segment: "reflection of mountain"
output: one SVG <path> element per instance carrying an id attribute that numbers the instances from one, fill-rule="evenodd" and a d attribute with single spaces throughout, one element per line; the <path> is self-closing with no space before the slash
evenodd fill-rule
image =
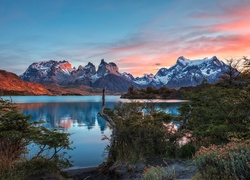
<path id="1" fill-rule="evenodd" d="M 101 107 L 101 102 L 68 102 L 60 103 L 38 103 L 18 104 L 18 106 L 24 114 L 28 114 L 32 115 L 32 121 L 37 121 L 42 119 L 48 123 L 44 123 L 45 126 L 54 128 L 59 126 L 63 127 L 67 130 L 74 126 L 81 127 L 85 127 L 90 130 L 90 129 L 94 128 L 97 123 L 102 133 L 107 127 L 106 121 L 101 118 L 98 114 Z M 146 103 L 145 106 L 155 108 L 174 115 L 178 114 L 179 103 Z M 106 107 L 113 108 L 115 102 L 106 102 Z"/>
<path id="2" fill-rule="evenodd" d="M 101 107 L 101 104 L 97 102 L 78 102 L 80 103 L 74 102 L 76 103 L 39 103 L 39 107 L 37 103 L 23 104 L 18 104 L 18 106 L 24 114 L 28 114 L 32 115 L 32 121 L 37 121 L 41 119 L 46 121 L 50 123 L 52 128 L 59 126 L 66 127 L 64 128 L 68 129 L 73 125 L 82 126 L 86 126 L 88 130 L 89 129 L 92 129 L 95 125 L 96 120 L 101 131 L 104 131 L 106 128 L 106 121 L 101 118 L 98 114 L 99 111 Z M 107 103 L 107 107 L 113 107 L 113 103 Z"/>

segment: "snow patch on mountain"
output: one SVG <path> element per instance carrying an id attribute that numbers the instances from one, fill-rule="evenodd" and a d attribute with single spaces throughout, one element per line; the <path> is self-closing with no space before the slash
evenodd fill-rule
<path id="1" fill-rule="evenodd" d="M 228 69 L 227 65 L 216 57 L 193 60 L 191 60 L 182 56 L 177 59 L 176 64 L 169 68 L 162 68 L 155 74 L 145 74 L 141 77 L 134 78 L 131 74 L 125 72 L 121 74 L 117 65 L 112 62 L 106 63 L 103 58 L 97 68 L 90 62 L 85 66 L 80 65 L 77 69 L 72 67 L 68 61 L 57 61 L 53 60 L 37 62 L 30 65 L 24 73 L 20 76 L 23 80 L 31 82 L 37 82 L 42 84 L 53 83 L 61 85 L 84 85 L 101 88 L 105 84 L 109 84 L 110 88 L 115 89 L 119 86 L 122 91 L 126 91 L 127 86 L 132 85 L 136 86 L 137 88 L 151 86 L 157 87 L 166 86 L 173 88 L 184 86 L 193 86 L 199 84 L 204 81 L 211 83 L 216 82 L 224 72 Z"/>
<path id="2" fill-rule="evenodd" d="M 191 85 L 195 85 L 200 83 L 205 80 L 211 83 L 217 81 L 221 75 L 225 72 L 228 67 L 222 61 L 218 60 L 216 56 L 214 56 L 210 59 L 208 58 L 193 60 L 188 59 L 182 56 L 177 59 L 177 63 L 168 69 L 166 68 L 161 68 L 156 74 L 153 78 L 153 76 L 148 77 L 144 76 L 140 78 L 135 78 L 134 82 L 140 85 L 147 86 L 154 86 L 159 87 L 165 85 L 165 86 L 174 87 L 186 86 Z"/>
<path id="3" fill-rule="evenodd" d="M 141 77 L 137 77 L 132 81 L 139 85 L 144 86 L 148 85 L 152 80 L 153 80 L 154 76 L 153 74 L 143 74 L 145 75 Z"/>
<path id="4" fill-rule="evenodd" d="M 131 81 L 133 81 L 135 79 L 132 74 L 124 72 L 120 75 L 126 78 Z"/>

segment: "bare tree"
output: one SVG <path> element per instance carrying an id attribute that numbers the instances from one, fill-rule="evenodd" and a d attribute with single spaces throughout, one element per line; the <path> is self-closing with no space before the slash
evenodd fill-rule
<path id="1" fill-rule="evenodd" d="M 237 59 L 233 59 L 233 58 L 225 60 L 227 61 L 228 68 L 224 71 L 224 73 L 221 77 L 222 81 L 223 80 L 230 85 L 237 84 L 241 84 L 242 78 L 241 78 L 243 74 L 249 73 L 250 65 L 250 59 L 245 56 L 241 57 L 243 58 Z"/>
<path id="2" fill-rule="evenodd" d="M 105 120 L 109 123 L 110 128 L 112 129 L 112 133 L 111 135 L 109 148 L 108 159 L 110 162 L 114 162 L 115 160 L 113 149 L 113 148 L 115 144 L 116 129 L 116 125 L 113 119 L 104 112 L 105 106 L 105 94 L 106 88 L 103 88 L 102 97 L 102 107 L 100 111 L 99 110 L 99 115 Z"/>
<path id="3" fill-rule="evenodd" d="M 248 56 L 243 56 L 243 58 L 242 58 L 244 61 L 244 68 L 249 69 L 250 67 L 250 59 L 248 58 L 246 57 Z"/>
<path id="4" fill-rule="evenodd" d="M 242 70 L 241 71 L 240 66 L 242 59 L 236 59 L 238 60 L 231 58 L 226 60 L 227 62 L 228 67 L 222 76 L 221 75 L 222 80 L 226 81 L 229 85 L 232 85 L 233 83 L 237 78 L 240 74 Z"/>

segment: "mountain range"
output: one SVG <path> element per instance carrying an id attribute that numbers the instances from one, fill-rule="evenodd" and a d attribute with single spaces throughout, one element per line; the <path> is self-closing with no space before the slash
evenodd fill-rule
<path id="1" fill-rule="evenodd" d="M 132 84 L 135 88 L 141 88 L 150 86 L 157 87 L 166 86 L 172 88 L 177 88 L 185 86 L 194 86 L 203 82 L 213 83 L 219 80 L 220 76 L 226 72 L 229 66 L 215 56 L 209 59 L 207 58 L 195 60 L 189 60 L 182 56 L 177 59 L 176 64 L 169 68 L 161 68 L 155 75 L 146 73 L 141 77 L 134 77 L 130 74 L 125 72 L 121 74 L 117 65 L 113 62 L 107 63 L 102 59 L 97 69 L 90 61 L 85 67 L 81 65 L 77 68 L 71 66 L 70 62 L 66 61 L 56 61 L 52 60 L 46 61 L 36 62 L 30 65 L 24 73 L 19 77 L 25 81 L 38 83 L 47 86 L 54 84 L 66 87 L 72 86 L 70 87 L 82 86 L 89 87 L 93 89 L 106 87 L 109 91 L 118 92 L 126 92 Z"/>

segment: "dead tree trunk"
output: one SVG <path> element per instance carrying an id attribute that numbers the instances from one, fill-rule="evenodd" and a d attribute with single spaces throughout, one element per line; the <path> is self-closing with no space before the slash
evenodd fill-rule
<path id="1" fill-rule="evenodd" d="M 186 116 L 184 118 L 181 124 L 179 129 L 180 131 L 185 128 L 185 127 L 188 122 L 190 116 L 193 110 L 193 108 L 190 104 L 190 109 Z"/>
<path id="2" fill-rule="evenodd" d="M 106 88 L 103 88 L 102 99 L 102 106 L 100 112 L 99 110 L 99 114 L 103 119 L 107 121 L 109 125 L 112 130 L 112 134 L 111 135 L 109 148 L 108 159 L 108 163 L 112 163 L 115 162 L 114 148 L 115 144 L 116 130 L 116 125 L 111 117 L 104 113 L 105 105 L 105 94 Z"/>

